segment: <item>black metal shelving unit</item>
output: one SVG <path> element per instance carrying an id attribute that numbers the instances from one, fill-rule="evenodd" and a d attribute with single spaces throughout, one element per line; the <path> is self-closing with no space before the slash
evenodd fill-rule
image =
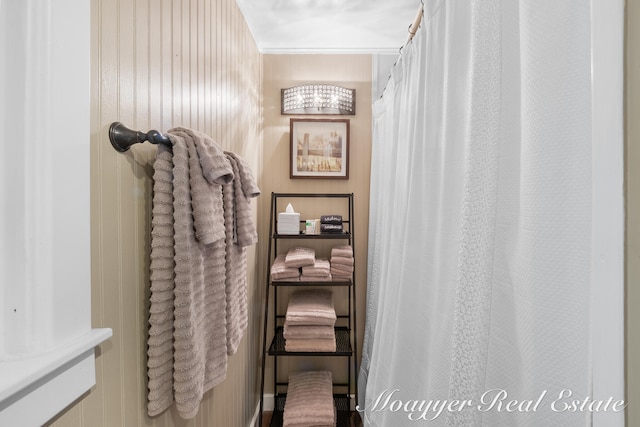
<path id="1" fill-rule="evenodd" d="M 265 369 L 268 357 L 273 360 L 273 371 L 274 409 L 270 426 L 275 427 L 282 426 L 284 409 L 286 400 L 286 392 L 278 391 L 286 388 L 287 383 L 278 380 L 278 358 L 290 356 L 313 356 L 342 357 L 347 359 L 347 382 L 341 383 L 334 381 L 334 402 L 336 406 L 337 427 L 348 427 L 350 416 L 350 394 L 353 393 L 357 402 L 357 382 L 351 382 L 352 373 L 357 375 L 356 308 L 355 267 L 350 280 L 301 282 L 274 281 L 270 280 L 270 267 L 278 253 L 278 241 L 295 239 L 303 241 L 324 240 L 346 241 L 352 247 L 355 258 L 354 225 L 354 193 L 272 193 L 269 228 L 269 240 L 266 273 L 266 287 L 263 328 L 261 387 L 260 414 L 259 425 L 261 427 L 264 409 Z M 338 288 L 333 292 L 339 292 L 340 288 L 348 290 L 348 313 L 336 315 L 339 319 L 348 326 L 336 326 L 336 352 L 287 352 L 284 345 L 283 326 L 285 315 L 278 312 L 278 289 L 282 287 L 308 287 L 306 286 Z M 295 235 L 277 234 L 277 213 L 279 199 L 319 199 L 321 198 L 343 200 L 346 205 L 347 217 L 343 216 L 343 233 L 332 233 L 308 235 L 302 233 Z M 271 311 L 273 326 L 270 344 L 267 346 L 269 316 Z M 273 292 L 273 301 L 270 305 L 270 296 Z M 342 392 L 335 391 L 342 388 Z"/>

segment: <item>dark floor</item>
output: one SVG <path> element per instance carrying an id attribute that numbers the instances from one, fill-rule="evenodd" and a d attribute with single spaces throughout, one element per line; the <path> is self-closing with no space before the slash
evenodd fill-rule
<path id="1" fill-rule="evenodd" d="M 353 412 L 351 416 L 351 421 L 350 423 L 351 427 L 362 427 L 362 423 L 359 414 Z M 268 427 L 270 424 L 271 416 L 271 412 L 265 412 L 263 415 L 263 419 L 262 426 L 264 427 Z"/>

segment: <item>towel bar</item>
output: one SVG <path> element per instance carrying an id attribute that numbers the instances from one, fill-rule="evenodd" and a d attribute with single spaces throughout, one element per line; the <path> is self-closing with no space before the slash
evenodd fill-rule
<path id="1" fill-rule="evenodd" d="M 162 144 L 172 148 L 172 143 L 168 137 L 155 130 L 151 130 L 145 133 L 127 128 L 126 126 L 119 122 L 113 122 L 109 129 L 109 138 L 112 145 L 118 152 L 126 152 L 133 144 L 140 143 L 147 141 L 153 144 Z"/>

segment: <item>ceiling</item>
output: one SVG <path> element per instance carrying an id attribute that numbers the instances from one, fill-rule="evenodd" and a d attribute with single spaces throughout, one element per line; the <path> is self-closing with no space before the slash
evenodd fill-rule
<path id="1" fill-rule="evenodd" d="M 236 0 L 261 53 L 397 53 L 407 39 L 409 25 L 413 22 L 421 0 Z"/>

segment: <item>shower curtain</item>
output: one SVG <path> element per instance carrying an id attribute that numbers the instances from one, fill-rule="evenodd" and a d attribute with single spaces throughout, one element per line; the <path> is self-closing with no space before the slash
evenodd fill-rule
<path id="1" fill-rule="evenodd" d="M 593 402 L 591 345 L 592 217 L 593 189 L 591 45 L 590 3 L 584 1 L 444 0 L 426 2 L 423 23 L 412 41 L 403 48 L 381 99 L 374 104 L 368 267 L 367 311 L 360 373 L 358 407 L 366 426 L 590 426 L 593 412 L 623 410 Z"/>

